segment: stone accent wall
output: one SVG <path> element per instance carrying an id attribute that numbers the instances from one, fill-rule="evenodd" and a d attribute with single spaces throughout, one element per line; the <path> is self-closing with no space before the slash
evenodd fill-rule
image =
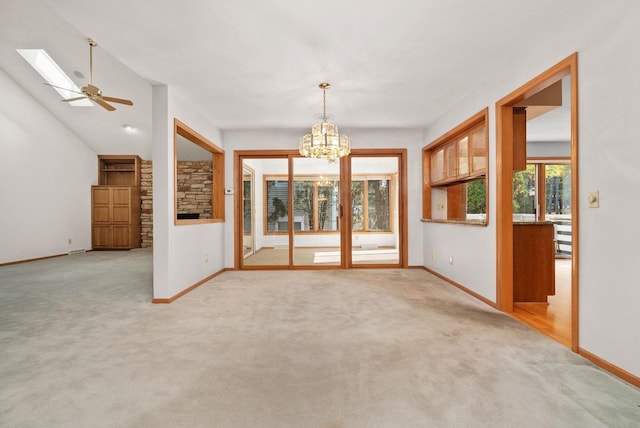
<path id="1" fill-rule="evenodd" d="M 141 180 L 140 187 L 141 209 L 140 221 L 141 221 L 140 229 L 141 237 L 141 248 L 149 248 L 153 246 L 153 204 L 152 199 L 153 195 L 152 184 L 152 161 L 148 160 L 141 160 Z"/>
<path id="2" fill-rule="evenodd" d="M 211 161 L 178 161 L 177 170 L 177 213 L 198 214 L 200 219 L 212 219 L 212 174 L 213 166 Z"/>

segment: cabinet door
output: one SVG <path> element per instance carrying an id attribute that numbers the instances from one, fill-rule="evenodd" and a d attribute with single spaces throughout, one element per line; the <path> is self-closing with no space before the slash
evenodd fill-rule
<path id="1" fill-rule="evenodd" d="M 484 126 L 474 130 L 471 134 L 471 173 L 482 173 L 486 172 L 487 147 L 486 142 L 486 130 Z"/>
<path id="2" fill-rule="evenodd" d="M 93 225 L 92 228 L 92 248 L 111 248 L 111 227 L 107 225 Z"/>
<path id="3" fill-rule="evenodd" d="M 457 158 L 458 164 L 457 177 L 466 177 L 469 173 L 469 136 L 465 136 L 457 140 Z"/>
<path id="4" fill-rule="evenodd" d="M 444 172 L 444 148 L 440 148 L 431 153 L 431 179 L 432 183 L 437 183 L 442 181 L 445 179 Z"/>
<path id="5" fill-rule="evenodd" d="M 444 149 L 445 153 L 444 154 L 446 170 L 445 173 L 445 179 L 453 179 L 457 177 L 458 166 L 457 163 L 457 151 L 455 142 L 446 145 Z"/>
<path id="6" fill-rule="evenodd" d="M 114 225 L 112 228 L 112 248 L 130 248 L 131 242 L 130 243 L 131 230 L 130 226 L 126 226 Z"/>
<path id="7" fill-rule="evenodd" d="M 112 217 L 111 219 L 114 224 L 129 224 L 131 220 L 131 193 L 129 188 L 112 188 Z"/>
<path id="8" fill-rule="evenodd" d="M 108 188 L 104 188 L 92 187 L 92 222 L 95 224 L 108 224 L 110 221 L 110 193 Z"/>

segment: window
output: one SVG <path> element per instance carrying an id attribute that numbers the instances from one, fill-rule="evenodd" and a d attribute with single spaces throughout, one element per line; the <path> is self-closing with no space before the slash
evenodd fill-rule
<path id="1" fill-rule="evenodd" d="M 487 224 L 487 211 L 488 189 L 486 181 L 488 160 L 487 127 L 488 109 L 484 109 L 430 144 L 423 149 L 423 220 L 459 222 L 473 224 Z"/>
<path id="2" fill-rule="evenodd" d="M 391 178 L 377 179 L 366 179 L 352 179 L 352 230 L 355 232 L 391 232 L 391 207 L 390 203 L 392 199 L 391 190 Z"/>
<path id="3" fill-rule="evenodd" d="M 295 176 L 293 182 L 293 226 L 295 232 L 322 233 L 338 233 L 339 195 L 339 181 L 337 177 L 309 176 Z M 352 179 L 352 231 L 357 232 L 392 232 L 392 203 L 394 199 L 393 186 L 394 181 L 392 177 L 379 177 L 359 176 Z M 265 229 L 268 234 L 288 233 L 289 221 L 288 190 L 289 183 L 285 176 L 265 176 Z"/>
<path id="4" fill-rule="evenodd" d="M 266 214 L 265 218 L 266 224 L 265 230 L 269 233 L 288 232 L 288 180 L 285 178 L 281 179 L 265 179 L 265 198 Z"/>
<path id="5" fill-rule="evenodd" d="M 301 223 L 299 231 L 327 232 L 338 232 L 338 218 L 339 188 L 338 190 L 339 181 L 335 179 L 326 179 L 323 177 L 310 177 L 305 178 L 294 178 L 294 221 L 299 219 Z"/>

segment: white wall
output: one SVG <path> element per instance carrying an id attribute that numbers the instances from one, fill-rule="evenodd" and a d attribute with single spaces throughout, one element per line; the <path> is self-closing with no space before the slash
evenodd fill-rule
<path id="1" fill-rule="evenodd" d="M 67 253 L 74 250 L 91 248 L 91 216 L 90 212 L 91 190 L 90 186 L 97 183 L 97 155 L 75 135 L 65 127 L 5 73 L 0 70 L 0 182 L 0 264 L 10 262 Z"/>
<path id="2" fill-rule="evenodd" d="M 408 148 L 408 208 L 409 262 L 410 266 L 422 264 L 422 241 L 420 217 L 421 213 L 421 194 L 422 172 L 421 159 L 422 131 L 410 129 L 348 129 L 344 127 L 340 129 L 351 138 L 352 148 Z M 297 149 L 299 138 L 309 129 L 288 130 L 247 130 L 225 131 L 223 136 L 227 153 L 225 170 L 227 183 L 233 183 L 233 150 L 252 150 Z M 233 245 L 227 245 L 225 249 L 225 259 L 227 267 L 233 267 L 234 261 Z M 233 243 L 234 233 L 233 222 L 228 221 L 225 227 L 225 242 Z M 228 199 L 226 209 L 227 218 L 233 218 L 233 207 Z M 263 241 L 262 245 L 270 245 Z M 256 181 L 257 186 L 261 185 Z"/>
<path id="3" fill-rule="evenodd" d="M 640 211 L 640 202 L 637 195 L 640 184 L 639 164 L 640 146 L 637 141 L 637 122 L 640 112 L 637 96 L 640 92 L 640 57 L 635 54 L 640 36 L 640 3 L 628 0 L 612 3 L 594 4 L 590 2 L 572 12 L 586 17 L 578 26 L 566 26 L 564 37 L 546 40 L 544 34 L 539 35 L 538 48 L 523 49 L 522 55 L 505 60 L 504 68 L 498 69 L 459 105 L 449 111 L 426 131 L 424 143 L 428 143 L 484 107 L 489 105 L 490 175 L 490 222 L 487 228 L 449 224 L 425 223 L 423 227 L 424 245 L 424 264 L 493 301 L 496 295 L 496 257 L 495 210 L 496 206 L 495 147 L 495 102 L 574 52 L 579 52 L 579 194 L 574 196 L 574 201 L 579 204 L 579 265 L 580 295 L 579 346 L 635 375 L 640 377 L 640 334 L 636 331 L 640 321 L 640 288 L 636 279 L 639 254 L 637 243 L 640 238 L 640 222 L 631 213 Z M 597 209 L 588 209 L 586 195 L 591 190 L 600 190 L 601 206 Z M 449 255 L 454 256 L 454 266 L 448 264 Z M 432 251 L 436 251 L 436 258 L 432 260 Z"/>
<path id="4" fill-rule="evenodd" d="M 153 89 L 153 166 L 154 246 L 154 269 L 153 292 L 154 298 L 169 298 L 210 275 L 224 268 L 224 223 L 184 225 L 176 226 L 174 222 L 174 193 L 173 118 L 178 119 L 218 146 L 222 148 L 222 141 L 220 132 L 205 116 L 191 107 L 190 103 L 171 87 L 157 85 Z M 233 228 L 233 215 L 228 215 L 226 220 Z M 204 258 L 208 255 L 208 263 Z"/>

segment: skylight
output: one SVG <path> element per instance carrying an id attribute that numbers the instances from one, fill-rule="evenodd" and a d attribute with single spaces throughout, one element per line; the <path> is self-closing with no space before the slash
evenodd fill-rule
<path id="1" fill-rule="evenodd" d="M 48 54 L 42 49 L 17 49 L 17 52 L 50 84 L 58 87 L 53 88 L 65 99 L 73 98 L 81 96 L 81 90 L 77 86 L 62 70 Z M 77 106 L 93 106 L 93 103 L 87 99 L 80 100 L 69 102 L 70 105 Z M 69 90 L 61 89 L 68 88 Z"/>

